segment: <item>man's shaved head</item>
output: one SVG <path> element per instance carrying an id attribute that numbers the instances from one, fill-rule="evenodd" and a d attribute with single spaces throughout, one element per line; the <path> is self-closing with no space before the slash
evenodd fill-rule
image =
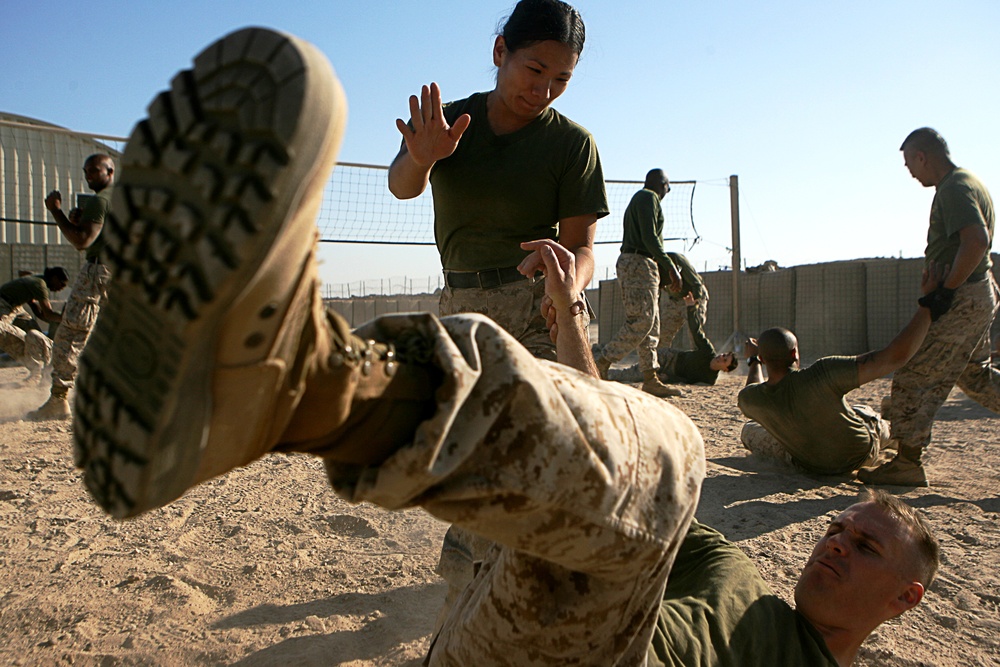
<path id="1" fill-rule="evenodd" d="M 649 171 L 646 176 L 644 185 L 654 190 L 660 187 L 664 184 L 668 182 L 668 180 L 663 169 L 657 168 Z"/>
<path id="2" fill-rule="evenodd" d="M 784 365 L 790 367 L 796 359 L 797 339 L 792 332 L 783 328 L 777 327 L 766 330 L 759 336 L 757 344 L 758 354 L 762 361 L 778 365 Z"/>

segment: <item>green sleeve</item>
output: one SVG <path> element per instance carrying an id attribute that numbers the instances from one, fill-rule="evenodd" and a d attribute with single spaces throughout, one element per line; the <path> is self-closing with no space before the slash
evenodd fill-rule
<path id="1" fill-rule="evenodd" d="M 696 300 L 704 298 L 704 283 L 701 277 L 690 263 L 685 256 L 678 253 L 668 253 L 680 273 L 684 287 L 682 291 L 685 294 L 690 291 Z"/>
<path id="2" fill-rule="evenodd" d="M 658 196 L 650 191 L 650 196 L 644 198 L 637 202 L 638 207 L 635 213 L 642 222 L 639 226 L 641 244 L 643 249 L 654 259 L 660 269 L 662 282 L 665 273 L 676 266 L 671 259 L 664 251 L 662 245 L 662 239 L 659 233 L 662 229 L 663 215 Z"/>
<path id="3" fill-rule="evenodd" d="M 715 357 L 715 348 L 705 334 L 697 317 L 697 308 L 688 307 L 687 318 L 690 332 L 692 336 L 696 350 L 706 353 L 711 356 Z"/>
<path id="4" fill-rule="evenodd" d="M 966 227 L 973 225 L 981 227 L 988 232 L 988 226 L 975 194 L 969 186 L 964 184 L 954 184 L 941 190 L 938 194 L 942 221 L 948 236 L 954 235 Z"/>

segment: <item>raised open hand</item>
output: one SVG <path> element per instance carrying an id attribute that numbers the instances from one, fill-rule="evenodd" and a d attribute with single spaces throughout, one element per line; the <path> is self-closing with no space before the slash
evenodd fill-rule
<path id="1" fill-rule="evenodd" d="M 455 150 L 461 137 L 471 122 L 471 116 L 464 114 L 455 120 L 455 124 L 449 126 L 444 117 L 439 86 L 433 82 L 429 85 L 422 86 L 420 98 L 414 95 L 409 98 L 412 129 L 404 120 L 397 119 L 396 124 L 404 139 L 407 151 L 414 162 L 425 168 L 451 155 Z"/>

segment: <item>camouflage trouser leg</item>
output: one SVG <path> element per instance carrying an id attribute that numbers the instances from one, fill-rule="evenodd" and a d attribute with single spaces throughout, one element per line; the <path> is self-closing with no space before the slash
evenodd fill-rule
<path id="1" fill-rule="evenodd" d="M 28 330 L 25 335 L 24 343 L 25 359 L 23 363 L 31 375 L 40 377 L 41 372 L 45 365 L 51 360 L 52 342 L 49 338 L 39 331 L 35 330 Z"/>
<path id="2" fill-rule="evenodd" d="M 101 299 L 105 297 L 110 276 L 110 270 L 104 265 L 87 262 L 81 268 L 75 279 L 71 293 L 64 310 L 62 320 L 56 333 L 52 351 L 52 396 L 65 396 L 73 386 L 75 379 L 80 354 L 85 346 L 100 310 Z"/>
<path id="3" fill-rule="evenodd" d="M 998 407 L 996 370 L 988 370 L 988 330 L 997 305 L 991 280 L 962 285 L 957 291 L 951 309 L 932 325 L 921 347 L 910 361 L 894 374 L 891 393 L 892 435 L 908 458 L 919 460 L 923 449 L 929 444 L 934 416 L 960 378 L 971 390 L 969 395 L 995 411 Z"/>
<path id="4" fill-rule="evenodd" d="M 705 288 L 703 297 L 699 299 L 695 307 L 686 307 L 686 318 L 693 342 L 696 336 L 696 332 L 704 332 L 704 326 L 707 319 L 707 311 L 709 299 L 709 293 Z"/>
<path id="5" fill-rule="evenodd" d="M 430 315 L 400 315 L 379 319 L 356 332 L 362 337 L 390 341 L 417 330 L 429 342 L 433 363 L 441 368 L 444 382 L 435 392 L 435 414 L 414 430 L 413 438 L 374 470 L 327 462 L 328 477 L 339 494 L 353 502 L 368 501 L 389 509 L 419 505 L 437 517 L 496 542 L 471 583 L 460 596 L 433 643 L 429 665 L 640 665 L 647 651 L 670 567 L 696 508 L 705 466 L 701 438 L 692 422 L 673 405 L 623 385 L 602 382 L 561 365 L 537 360 L 487 318 L 465 315 L 438 320 Z"/>
<path id="6" fill-rule="evenodd" d="M 687 306 L 681 301 L 670 298 L 665 293 L 664 298 L 660 299 L 661 339 L 665 347 L 671 347 L 678 333 L 684 326 L 687 319 Z"/>
<path id="7" fill-rule="evenodd" d="M 51 356 L 51 341 L 38 331 L 27 331 L 13 324 L 20 308 L 13 308 L 4 300 L 0 298 L 0 351 L 5 352 L 28 369 L 29 374 L 37 375 L 49 360 Z"/>
<path id="8" fill-rule="evenodd" d="M 865 423 L 871 437 L 872 449 L 867 459 L 857 467 L 863 467 L 875 464 L 879 458 L 880 452 L 889 445 L 891 438 L 891 430 L 890 423 L 878 412 L 866 405 L 855 405 L 851 407 L 855 412 Z"/>
<path id="9" fill-rule="evenodd" d="M 693 346 L 697 331 L 703 332 L 706 320 L 709 296 L 706 288 L 703 298 L 699 299 L 695 306 L 689 307 L 682 301 L 669 298 L 661 299 L 661 339 L 666 347 L 670 347 L 675 338 L 686 323 L 690 333 L 690 344 L 679 343 L 685 349 L 689 349 Z"/>
<path id="10" fill-rule="evenodd" d="M 550 336 L 545 320 L 541 315 L 541 305 L 544 294 L 544 280 L 532 282 L 526 280 L 487 289 L 473 288 L 456 289 L 445 286 L 439 298 L 439 313 L 444 316 L 466 313 L 478 313 L 488 316 L 509 333 L 535 357 L 554 361 L 556 357 L 555 345 Z M 448 599 L 453 600 L 470 582 L 478 565 L 490 550 L 493 543 L 470 533 L 459 526 L 452 526 L 445 535 L 437 571 L 449 585 Z M 583 314 L 589 324 L 589 314 Z"/>
<path id="11" fill-rule="evenodd" d="M 760 424 L 752 420 L 745 423 L 741 431 L 741 442 L 745 448 L 756 456 L 778 460 L 790 464 L 794 461 L 791 456 L 784 447 Z"/>
<path id="12" fill-rule="evenodd" d="M 10 306 L 0 298 L 0 351 L 5 352 L 15 360 L 22 363 L 24 362 L 25 354 L 24 344 L 25 332 L 21 329 L 13 325 L 12 322 L 16 314 Z"/>
<path id="13" fill-rule="evenodd" d="M 638 350 L 640 371 L 657 370 L 656 351 L 660 338 L 659 293 L 659 273 L 655 261 L 637 254 L 624 253 L 619 256 L 616 267 L 619 287 L 623 298 L 626 320 L 615 336 L 603 349 L 602 356 L 613 362 L 619 360 L 633 350 Z"/>
<path id="14" fill-rule="evenodd" d="M 1000 372 L 991 365 L 991 345 L 990 328 L 987 328 L 979 344 L 973 352 L 965 369 L 957 381 L 957 385 L 971 398 L 980 404 L 996 413 L 1000 414 Z M 990 281 L 993 285 L 993 315 L 991 319 L 995 319 L 1000 302 L 997 298 L 996 285 L 991 276 Z"/>

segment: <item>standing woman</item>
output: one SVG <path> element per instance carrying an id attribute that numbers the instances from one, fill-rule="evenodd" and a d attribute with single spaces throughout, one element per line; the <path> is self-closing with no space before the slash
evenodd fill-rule
<path id="1" fill-rule="evenodd" d="M 533 279 L 542 262 L 537 254 L 521 250 L 520 243 L 545 238 L 556 240 L 575 254 L 577 271 L 576 291 L 581 294 L 594 275 L 593 241 L 597 219 L 609 214 L 603 175 L 595 141 L 588 131 L 551 108 L 550 104 L 566 90 L 585 43 L 585 27 L 578 11 L 561 0 L 520 0 L 494 41 L 493 60 L 497 70 L 494 90 L 442 105 L 439 85 L 422 86 L 420 98 L 410 96 L 410 123 L 396 119 L 405 143 L 389 169 L 389 189 L 400 200 L 419 196 L 430 182 L 434 197 L 435 235 L 447 283 L 440 297 L 440 315 L 474 311 L 488 315 L 538 357 L 555 360 L 555 350 L 543 313 L 544 284 Z"/>

